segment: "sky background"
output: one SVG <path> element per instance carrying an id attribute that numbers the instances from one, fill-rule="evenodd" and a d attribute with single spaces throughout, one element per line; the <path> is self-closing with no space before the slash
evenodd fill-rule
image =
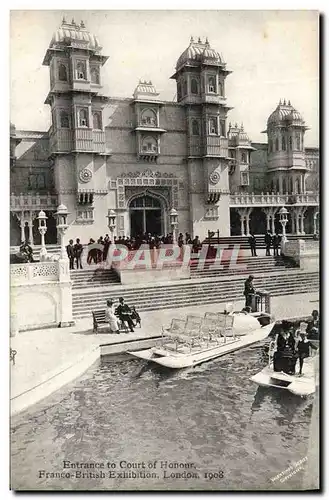
<path id="1" fill-rule="evenodd" d="M 104 87 L 103 93 L 112 97 L 131 97 L 139 79 L 151 80 L 159 92 L 161 100 L 176 101 L 176 82 L 169 79 L 174 72 L 177 59 L 189 44 L 191 35 L 204 39 L 207 35 L 211 46 L 222 54 L 229 70 L 234 71 L 226 79 L 226 94 L 228 105 L 235 108 L 228 114 L 228 121 L 242 123 L 253 142 L 264 142 L 266 136 L 260 132 L 265 129 L 268 116 L 276 107 L 280 98 L 290 99 L 293 106 L 301 112 L 310 130 L 306 133 L 305 146 L 319 146 L 319 79 L 318 14 L 314 11 L 145 11 L 89 11 L 50 11 L 11 11 L 10 36 L 10 91 L 11 95 L 10 118 L 17 129 L 34 130 L 47 130 L 50 125 L 50 109 L 44 102 L 49 89 L 49 68 L 41 64 L 53 34 L 61 24 L 63 14 L 69 22 L 73 16 L 76 22 L 84 21 L 88 30 L 98 36 L 104 55 L 108 55 L 109 59 L 103 68 L 102 80 Z"/>

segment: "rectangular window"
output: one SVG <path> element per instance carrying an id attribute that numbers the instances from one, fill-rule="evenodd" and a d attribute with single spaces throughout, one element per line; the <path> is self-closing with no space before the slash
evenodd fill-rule
<path id="1" fill-rule="evenodd" d="M 226 137 L 226 121 L 224 120 L 220 120 L 220 134 L 222 137 Z"/>
<path id="2" fill-rule="evenodd" d="M 249 176 L 248 172 L 242 172 L 241 175 L 241 185 L 249 185 Z"/>

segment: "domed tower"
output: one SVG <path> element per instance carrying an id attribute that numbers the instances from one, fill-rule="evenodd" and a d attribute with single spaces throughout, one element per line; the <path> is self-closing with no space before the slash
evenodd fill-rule
<path id="1" fill-rule="evenodd" d="M 227 106 L 225 91 L 225 82 L 227 75 L 231 73 L 227 68 L 222 56 L 210 46 L 208 39 L 202 42 L 200 38 L 196 42 L 192 37 L 189 45 L 177 60 L 176 71 L 171 78 L 177 81 L 177 102 L 185 108 L 187 135 L 187 149 L 190 186 L 190 203 L 194 220 L 198 220 L 200 228 L 194 227 L 193 231 L 202 234 L 206 234 L 203 225 L 209 230 L 217 230 L 219 226 L 218 221 L 219 217 L 221 234 L 229 234 L 229 182 L 228 171 L 229 163 L 227 129 L 227 113 L 231 108 Z"/>
<path id="2" fill-rule="evenodd" d="M 233 127 L 230 123 L 228 133 L 230 164 L 230 192 L 248 192 L 249 188 L 250 152 L 256 149 L 251 146 L 251 141 L 242 124 L 241 123 L 240 129 L 236 123 Z"/>
<path id="3" fill-rule="evenodd" d="M 301 114 L 288 102 L 280 100 L 279 104 L 268 118 L 266 132 L 268 136 L 268 164 L 269 184 L 273 192 L 294 194 L 305 193 L 305 174 L 307 170 L 305 162 L 304 135 L 307 128 Z"/>
<path id="4" fill-rule="evenodd" d="M 92 223 L 94 218 L 94 196 L 95 192 L 102 194 L 99 188 L 105 185 L 106 179 L 106 159 L 105 136 L 103 120 L 103 107 L 108 98 L 102 97 L 101 70 L 108 57 L 101 55 L 101 47 L 97 37 L 88 31 L 82 20 L 79 25 L 73 20 L 69 24 L 64 18 L 61 26 L 54 34 L 44 58 L 43 65 L 49 66 L 50 76 L 50 90 L 45 102 L 51 106 L 52 125 L 49 132 L 51 157 L 53 162 L 55 183 L 56 189 L 59 195 L 59 202 L 67 205 L 72 218 L 78 223 Z M 94 179 L 97 170 L 97 181 Z"/>

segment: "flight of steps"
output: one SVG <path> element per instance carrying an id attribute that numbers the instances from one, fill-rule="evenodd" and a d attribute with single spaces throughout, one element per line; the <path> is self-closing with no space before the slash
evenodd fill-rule
<path id="1" fill-rule="evenodd" d="M 231 246 L 236 245 L 240 245 L 240 249 L 249 249 L 248 236 L 237 235 L 238 236 L 219 237 L 215 236 L 211 238 L 206 238 L 203 242 L 203 244 L 216 244 L 229 245 Z M 287 237 L 289 241 L 293 241 L 298 239 L 309 240 L 314 239 L 312 234 L 299 235 L 293 234 L 288 234 Z M 265 248 L 264 235 L 255 235 L 256 239 L 256 248 Z M 273 249 L 270 251 L 273 252 Z"/>
<path id="2" fill-rule="evenodd" d="M 73 295 L 73 315 L 75 319 L 91 316 L 91 311 L 105 308 L 106 300 L 110 298 L 117 300 L 120 296 L 124 297 L 127 303 L 136 307 L 138 311 L 148 311 L 207 304 L 211 306 L 215 303 L 245 299 L 243 294 L 246 275 L 240 277 L 215 278 L 208 280 L 203 278 L 199 280 L 184 280 L 168 284 L 154 286 L 150 284 L 140 287 L 109 286 L 88 291 L 76 290 Z M 275 296 L 310 292 L 319 290 L 319 273 L 304 273 L 294 270 L 287 271 L 283 273 L 271 273 L 271 275 L 255 275 L 254 283 L 256 289 L 265 289 Z"/>
<path id="3" fill-rule="evenodd" d="M 88 269 L 72 270 L 70 272 L 72 283 L 73 290 L 79 289 L 99 287 L 103 287 L 109 285 L 113 285 L 120 284 L 120 280 L 117 274 L 111 269 L 105 269 L 94 266 Z"/>
<path id="4" fill-rule="evenodd" d="M 232 262 L 229 260 L 220 262 L 215 264 L 209 260 L 199 269 L 197 260 L 192 261 L 190 266 L 191 274 L 191 278 L 204 277 L 202 278 L 220 276 L 248 274 L 285 271 L 298 266 L 292 260 L 286 259 L 280 256 L 276 257 L 272 256 L 260 256 L 256 257 L 239 257 L 235 267 L 232 266 Z"/>

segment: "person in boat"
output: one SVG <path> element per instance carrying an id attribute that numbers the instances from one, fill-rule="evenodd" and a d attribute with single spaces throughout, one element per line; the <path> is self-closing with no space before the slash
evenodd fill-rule
<path id="1" fill-rule="evenodd" d="M 308 335 L 309 339 L 318 340 L 319 336 L 319 313 L 317 310 L 313 310 L 312 313 L 312 320 L 308 322 L 306 330 L 306 332 Z"/>
<path id="2" fill-rule="evenodd" d="M 297 348 L 299 363 L 299 375 L 302 375 L 303 364 L 305 359 L 310 356 L 310 348 L 317 350 L 317 346 L 316 346 L 309 340 L 308 340 L 305 332 L 301 332 L 300 335 L 301 339 L 298 343 Z"/>
<path id="3" fill-rule="evenodd" d="M 130 308 L 127 304 L 124 303 L 124 298 L 120 296 L 119 301 L 119 305 L 116 310 L 116 314 L 117 314 L 121 322 L 126 323 L 127 323 L 129 327 L 131 332 L 134 332 L 134 324 L 132 318 L 132 312 Z"/>
<path id="4" fill-rule="evenodd" d="M 254 276 L 252 275 L 250 275 L 246 280 L 244 286 L 245 303 L 245 307 L 251 307 L 252 305 L 252 301 L 254 294 L 255 296 L 255 291 L 253 283 Z"/>
<path id="5" fill-rule="evenodd" d="M 295 338 L 293 332 L 287 323 L 283 321 L 282 329 L 277 338 L 276 343 L 276 351 L 273 359 L 274 371 L 279 372 L 284 372 L 290 374 L 295 374 L 295 367 L 297 359 L 295 348 Z"/>
<path id="6" fill-rule="evenodd" d="M 115 333 L 120 334 L 119 325 L 119 320 L 115 313 L 115 310 L 113 300 L 107 300 L 107 307 L 105 313 L 105 319 L 109 324 L 109 325 L 111 332 Z"/>

